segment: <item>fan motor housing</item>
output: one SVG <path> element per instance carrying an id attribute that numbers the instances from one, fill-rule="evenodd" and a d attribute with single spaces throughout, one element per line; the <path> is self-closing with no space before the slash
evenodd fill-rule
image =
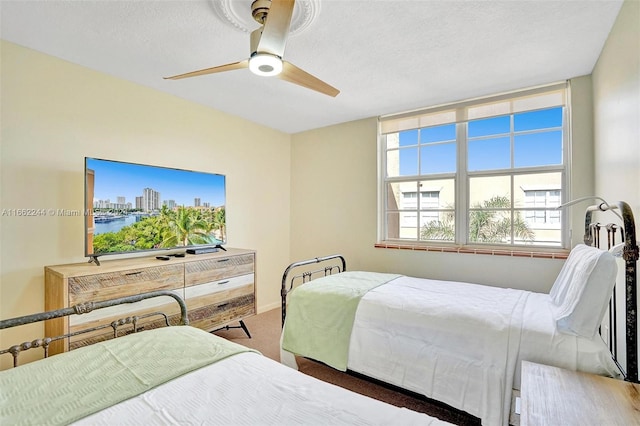
<path id="1" fill-rule="evenodd" d="M 256 0 L 251 4 L 252 14 L 253 18 L 259 23 L 263 25 L 264 24 L 270 8 L 271 4 L 271 0 Z"/>

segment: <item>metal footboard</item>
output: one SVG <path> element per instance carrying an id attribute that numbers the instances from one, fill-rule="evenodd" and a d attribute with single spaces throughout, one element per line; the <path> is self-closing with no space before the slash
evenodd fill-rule
<path id="1" fill-rule="evenodd" d="M 103 301 L 82 303 L 66 308 L 13 318 L 0 321 L 0 330 L 72 315 L 82 315 L 100 309 L 118 305 L 138 302 L 146 299 L 163 296 L 173 297 L 180 307 L 180 318 L 179 325 L 188 325 L 187 309 L 184 300 L 173 292 L 166 290 L 161 290 Z M 0 355 L 10 353 L 13 357 L 13 363 L 14 367 L 18 365 L 18 357 L 21 352 L 38 347 L 43 349 L 45 359 L 49 354 L 50 343 L 74 336 L 107 328 L 113 328 L 113 338 L 117 338 L 120 327 L 131 323 L 133 332 L 139 332 L 138 322 L 145 318 L 156 316 L 162 317 L 166 325 L 170 327 L 168 315 L 160 311 L 137 316 L 130 316 L 115 320 L 108 324 L 85 329 L 62 335 L 51 337 L 45 337 L 28 342 L 25 342 L 0 350 Z"/>
<path id="2" fill-rule="evenodd" d="M 286 313 L 287 295 L 293 288 L 295 281 L 299 279 L 303 283 L 310 281 L 314 275 L 322 274 L 325 276 L 346 271 L 346 262 L 344 256 L 335 254 L 323 257 L 319 257 L 311 259 L 295 262 L 289 265 L 283 273 L 281 290 L 282 308 L 282 326 L 284 327 Z M 299 272 L 304 266 L 320 263 L 324 263 L 325 267 L 311 270 L 306 270 Z"/>
<path id="3" fill-rule="evenodd" d="M 626 368 L 622 367 L 619 362 L 618 335 L 618 323 L 616 303 L 617 297 L 615 286 L 613 291 L 609 306 L 609 314 L 608 319 L 609 323 L 608 344 L 614 360 L 624 374 L 627 381 L 638 383 L 637 292 L 637 263 L 639 256 L 639 249 L 636 243 L 635 223 L 631 207 L 626 203 L 622 201 L 610 204 L 604 203 L 587 207 L 585 215 L 585 226 L 584 243 L 588 245 L 603 248 L 599 232 L 604 228 L 607 233 L 607 250 L 617 247 L 616 236 L 618 230 L 622 247 L 622 256 L 625 262 L 625 340 Z M 614 211 L 623 221 L 622 227 L 616 224 L 609 224 L 603 225 L 592 220 L 592 212 Z"/>

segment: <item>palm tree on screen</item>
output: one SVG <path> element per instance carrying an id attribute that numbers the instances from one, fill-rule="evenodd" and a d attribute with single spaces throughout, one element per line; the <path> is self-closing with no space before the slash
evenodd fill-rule
<path id="1" fill-rule="evenodd" d="M 207 230 L 207 221 L 201 218 L 196 209 L 180 206 L 175 211 L 171 211 L 163 206 L 161 215 L 165 214 L 166 230 L 165 238 L 162 243 L 162 246 L 167 247 L 185 246 L 199 244 L 208 244 L 211 242 Z"/>

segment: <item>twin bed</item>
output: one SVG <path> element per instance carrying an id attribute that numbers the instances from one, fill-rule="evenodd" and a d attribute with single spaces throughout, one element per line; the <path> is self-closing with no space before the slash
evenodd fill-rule
<path id="1" fill-rule="evenodd" d="M 620 363 L 614 331 L 607 348 L 600 334 L 600 320 L 607 309 L 611 312 L 609 328 L 615 330 L 618 316 L 608 305 L 617 268 L 611 251 L 588 247 L 601 227 L 591 223 L 591 211 L 610 209 L 602 205 L 587 209 L 585 244 L 574 247 L 549 295 L 464 283 L 439 281 L 368 272 L 349 272 L 341 255 L 293 263 L 284 273 L 282 291 L 283 305 L 282 362 L 295 368 L 295 354 L 315 359 L 341 370 L 351 370 L 435 399 L 479 417 L 485 425 L 508 424 L 512 388 L 519 388 L 520 363 L 525 360 L 637 381 L 636 282 L 637 247 L 632 213 L 625 203 L 616 204 L 624 216 L 625 297 L 626 301 L 625 321 L 618 328 L 626 333 L 626 355 Z M 171 292 L 159 292 L 1 321 L 0 329 L 68 315 L 76 315 L 113 304 L 132 303 L 148 297 L 171 296 L 181 305 L 180 325 L 136 332 L 137 318 L 126 318 L 112 325 L 116 336 L 123 326 L 130 334 L 0 372 L 0 424 L 138 424 L 143 420 L 145 424 L 445 424 L 438 419 L 377 401 L 307 376 L 253 351 L 187 325 L 185 303 Z M 12 354 L 17 362 L 20 351 L 47 346 L 62 336 L 35 340 L 0 351 Z M 296 267 L 337 260 L 338 264 L 294 275 Z M 304 284 L 293 289 L 295 277 L 302 277 Z M 311 281 L 313 273 L 320 271 L 325 277 Z M 620 247 L 608 238 L 609 248 L 615 251 Z"/>
<path id="2" fill-rule="evenodd" d="M 296 369 L 294 354 L 317 360 L 342 371 L 349 370 L 427 396 L 479 417 L 484 425 L 504 425 L 508 423 L 513 390 L 520 388 L 520 365 L 523 360 L 614 377 L 622 377 L 637 382 L 635 296 L 636 265 L 638 256 L 632 211 L 624 202 L 613 207 L 620 209 L 625 220 L 624 245 L 618 247 L 609 232 L 607 251 L 590 246 L 602 226 L 591 223 L 591 211 L 610 209 L 605 204 L 588 208 L 585 220 L 585 242 L 572 250 L 549 294 L 455 282 L 448 282 L 369 272 L 345 272 L 345 261 L 340 255 L 303 261 L 290 265 L 283 277 L 282 288 L 283 330 L 281 342 L 281 361 Z M 611 349 L 600 336 L 600 323 L 607 312 L 616 277 L 617 265 L 613 255 L 620 247 L 624 251 L 627 301 L 626 330 L 626 369 L 618 364 L 617 344 L 612 336 Z M 321 269 L 295 274 L 315 262 L 323 265 Z M 295 279 L 301 279 L 305 283 L 293 289 Z M 610 328 L 615 329 L 616 315 L 612 314 Z M 315 272 L 326 276 L 310 281 Z"/>
<path id="3" fill-rule="evenodd" d="M 153 297 L 172 296 L 181 306 L 181 324 L 135 332 L 137 319 L 129 317 L 113 322 L 114 334 L 124 336 L 97 343 L 0 372 L 0 425 L 139 425 L 200 424 L 245 425 L 339 424 L 348 425 L 445 425 L 449 424 L 424 414 L 394 406 L 363 396 L 295 371 L 252 350 L 188 325 L 184 302 L 172 292 L 161 291 L 32 315 L 0 322 L 0 329 L 62 316 L 81 314 L 105 307 L 134 302 Z M 0 351 L 12 354 L 16 360 L 20 352 L 49 345 L 54 340 L 38 339 Z"/>

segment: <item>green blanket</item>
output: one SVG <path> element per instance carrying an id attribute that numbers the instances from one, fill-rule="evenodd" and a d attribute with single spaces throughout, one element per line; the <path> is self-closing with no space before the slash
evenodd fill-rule
<path id="1" fill-rule="evenodd" d="M 249 349 L 189 326 L 176 326 L 145 331 L 99 343 L 15 368 L 0 372 L 0 425 L 27 424 L 67 424 L 137 395 L 186 373 Z"/>
<path id="2" fill-rule="evenodd" d="M 292 291 L 289 301 L 282 343 L 283 349 L 293 353 L 320 361 L 340 371 L 346 371 L 350 337 L 357 307 L 360 300 L 368 291 L 398 277 L 400 275 L 355 271 L 323 277 L 302 285 Z"/>

